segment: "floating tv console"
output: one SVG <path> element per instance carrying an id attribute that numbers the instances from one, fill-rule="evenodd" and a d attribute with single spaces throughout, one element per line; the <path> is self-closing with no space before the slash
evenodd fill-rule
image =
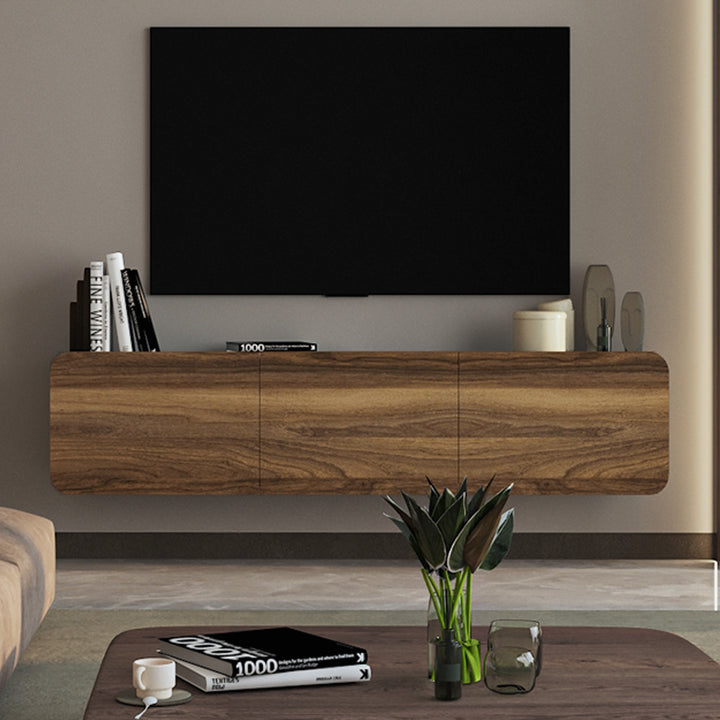
<path id="1" fill-rule="evenodd" d="M 426 491 L 425 475 L 439 485 L 454 486 L 466 474 L 473 486 L 483 484 L 495 473 L 498 487 L 514 481 L 517 494 L 649 494 L 661 491 L 668 479 L 669 372 L 665 361 L 655 353 L 598 352 L 345 352 L 247 353 L 207 352 L 99 353 L 61 353 L 52 364 L 50 379 L 50 476 L 55 487 L 63 493 L 150 494 L 376 494 Z"/>

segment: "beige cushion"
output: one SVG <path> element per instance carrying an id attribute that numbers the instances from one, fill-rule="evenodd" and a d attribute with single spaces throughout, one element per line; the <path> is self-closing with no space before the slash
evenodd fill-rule
<path id="1" fill-rule="evenodd" d="M 22 625 L 20 645 L 20 653 L 24 650 L 53 602 L 55 590 L 55 539 L 53 523 L 47 519 L 36 515 L 13 509 L 0 507 L 0 560 L 14 565 L 19 572 L 21 591 L 21 613 Z"/>
<path id="2" fill-rule="evenodd" d="M 4 686 L 16 666 L 20 656 L 22 619 L 21 606 L 21 583 L 20 572 L 17 566 L 11 563 L 0 560 L 0 689 Z"/>

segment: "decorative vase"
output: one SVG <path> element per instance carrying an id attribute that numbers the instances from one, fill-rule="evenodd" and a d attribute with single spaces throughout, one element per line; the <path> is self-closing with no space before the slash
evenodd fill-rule
<path id="1" fill-rule="evenodd" d="M 428 662 L 428 678 L 434 681 L 434 676 L 437 644 L 442 640 L 443 629 L 434 604 L 429 598 L 427 612 L 427 640 Z M 455 628 L 456 632 L 456 637 L 462 637 L 462 630 L 463 624 L 461 611 L 459 607 L 458 609 Z"/>
<path id="2" fill-rule="evenodd" d="M 439 664 L 445 664 L 450 651 L 445 647 L 451 634 L 460 649 L 460 683 L 473 683 L 483 679 L 479 642 L 471 637 L 472 578 L 476 570 L 493 570 L 508 553 L 514 525 L 513 509 L 503 511 L 513 485 L 509 485 L 488 499 L 487 494 L 492 480 L 468 498 L 466 477 L 455 494 L 446 487 L 441 494 L 429 479 L 430 491 L 428 507 L 423 509 L 409 494 L 403 492 L 406 510 L 387 495 L 384 500 L 399 514 L 399 519 L 389 516 L 407 538 L 421 563 L 421 575 L 428 591 L 432 608 L 428 610 L 427 640 L 429 665 L 428 672 L 431 680 L 447 682 L 445 670 L 438 675 Z M 436 689 L 438 696 L 449 694 L 446 689 Z"/>
<path id="3" fill-rule="evenodd" d="M 645 309 L 643 298 L 641 293 L 636 291 L 631 291 L 624 295 L 621 307 L 621 333 L 623 345 L 626 351 L 633 351 L 637 352 L 643 350 Z"/>
<path id="4" fill-rule="evenodd" d="M 482 680 L 482 667 L 479 641 L 472 636 L 471 601 L 470 590 L 468 586 L 471 581 L 471 576 L 468 572 L 466 581 L 462 584 L 462 588 L 454 619 L 450 626 L 454 633 L 456 641 L 460 644 L 462 653 L 461 666 L 461 679 L 464 684 L 471 684 Z M 431 596 L 428 602 L 427 619 L 428 679 L 435 681 L 434 677 L 437 643 L 442 640 L 443 626 L 438 616 L 436 603 Z"/>
<path id="5" fill-rule="evenodd" d="M 435 688 L 435 697 L 439 700 L 449 701 L 459 699 L 462 694 L 462 647 L 455 637 L 455 631 L 451 628 L 447 628 L 442 631 L 442 636 L 435 641 L 435 659 L 433 672 Z"/>
<path id="6" fill-rule="evenodd" d="M 597 328 L 601 321 L 601 314 L 600 299 L 605 297 L 606 305 L 606 314 L 607 322 L 610 327 L 610 343 L 608 350 L 612 349 L 611 344 L 615 321 L 615 287 L 611 269 L 606 265 L 590 265 L 587 269 L 584 280 L 583 289 L 583 320 L 586 350 L 597 351 Z"/>

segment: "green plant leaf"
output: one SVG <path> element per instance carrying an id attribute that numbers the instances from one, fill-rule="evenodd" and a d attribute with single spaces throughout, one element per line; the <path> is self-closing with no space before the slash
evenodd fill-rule
<path id="1" fill-rule="evenodd" d="M 431 572 L 432 568 L 428 564 L 413 533 L 402 520 L 400 520 L 384 513 L 384 515 L 390 519 L 400 530 L 407 539 L 412 549 L 420 561 L 421 565 L 427 570 Z"/>
<path id="2" fill-rule="evenodd" d="M 480 522 L 500 504 L 504 505 L 512 489 L 512 484 L 501 491 L 471 515 L 451 546 L 448 553 L 447 566 L 452 572 L 459 572 L 466 564 L 470 566 L 473 573 L 477 567 L 468 562 L 465 556 L 465 549 L 471 535 L 476 529 Z M 492 526 L 488 532 L 491 540 L 494 534 Z M 476 534 L 475 541 L 480 536 Z"/>
<path id="3" fill-rule="evenodd" d="M 485 497 L 496 476 L 493 475 L 487 485 L 479 488 L 468 503 L 467 514 L 471 515 L 482 506 Z"/>
<path id="4" fill-rule="evenodd" d="M 396 511 L 402 520 L 408 527 L 410 531 L 414 531 L 414 524 L 412 519 L 408 513 L 395 501 L 389 496 L 384 496 L 384 500 Z"/>
<path id="5" fill-rule="evenodd" d="M 463 558 L 473 574 L 482 562 L 494 538 L 501 519 L 502 512 L 512 489 L 512 484 L 501 491 L 482 506 L 478 512 L 481 516 L 473 529 L 468 536 L 463 549 Z"/>
<path id="6" fill-rule="evenodd" d="M 437 521 L 437 525 L 441 532 L 445 541 L 446 547 L 450 547 L 453 542 L 465 523 L 466 518 L 465 501 L 465 496 L 461 494 Z"/>
<path id="7" fill-rule="evenodd" d="M 481 570 L 489 571 L 498 566 L 506 556 L 509 551 L 514 527 L 514 509 L 511 508 L 503 513 L 503 514 L 492 542 L 480 566 Z"/>
<path id="8" fill-rule="evenodd" d="M 467 495 L 467 480 L 468 480 L 467 476 L 465 476 L 456 494 L 456 497 L 459 497 L 463 495 Z"/>
<path id="9" fill-rule="evenodd" d="M 407 495 L 406 499 L 409 503 L 410 514 L 414 523 L 414 534 L 421 552 L 430 568 L 434 570 L 442 567 L 445 561 L 446 550 L 442 533 L 425 508 L 420 507 L 413 499 Z"/>
<path id="10" fill-rule="evenodd" d="M 390 515 L 384 512 L 383 515 L 391 520 L 400 530 L 403 535 L 408 539 L 414 539 L 414 534 L 410 528 L 401 520 Z"/>
<path id="11" fill-rule="evenodd" d="M 431 516 L 433 516 L 435 507 L 440 496 L 440 494 L 435 486 L 430 479 L 426 475 L 426 480 L 430 486 L 429 495 L 429 511 Z"/>
<path id="12" fill-rule="evenodd" d="M 410 514 L 410 516 L 414 518 L 415 514 L 420 508 L 419 504 L 415 501 L 413 497 L 409 495 L 404 491 L 401 491 L 401 494 L 404 500 Z"/>
<path id="13" fill-rule="evenodd" d="M 448 510 L 455 501 L 455 495 L 447 488 L 445 488 L 438 499 L 431 515 L 432 519 L 436 521 Z"/>
<path id="14" fill-rule="evenodd" d="M 386 514 L 401 531 L 408 540 L 412 548 L 425 568 L 430 571 L 440 566 L 436 564 L 439 553 L 436 546 L 438 541 L 436 534 L 442 542 L 442 536 L 437 528 L 433 530 L 428 524 L 425 519 L 434 526 L 426 512 L 412 497 L 401 491 L 409 512 L 405 512 L 402 507 L 389 496 L 383 497 L 400 516 L 401 520 Z"/>
<path id="15" fill-rule="evenodd" d="M 448 552 L 446 564 L 449 571 L 453 573 L 460 572 L 465 565 L 464 556 L 464 550 L 465 544 L 470 533 L 475 527 L 481 516 L 481 510 L 478 510 L 474 515 L 469 518 L 451 545 Z"/>

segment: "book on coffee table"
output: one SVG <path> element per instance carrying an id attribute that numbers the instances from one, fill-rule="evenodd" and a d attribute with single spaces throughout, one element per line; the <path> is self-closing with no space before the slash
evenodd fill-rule
<path id="1" fill-rule="evenodd" d="M 183 660 L 230 677 L 252 677 L 305 670 L 367 664 L 367 653 L 365 649 L 289 627 L 278 627 L 250 630 L 207 634 L 183 635 L 160 638 L 158 642 L 159 651 L 176 659 Z"/>
<path id="2" fill-rule="evenodd" d="M 370 681 L 372 674 L 370 666 L 366 664 L 359 664 L 318 668 L 274 673 L 254 676 L 234 677 L 220 674 L 206 668 L 176 658 L 176 676 L 205 692 L 237 691 L 270 688 L 365 682 Z"/>

